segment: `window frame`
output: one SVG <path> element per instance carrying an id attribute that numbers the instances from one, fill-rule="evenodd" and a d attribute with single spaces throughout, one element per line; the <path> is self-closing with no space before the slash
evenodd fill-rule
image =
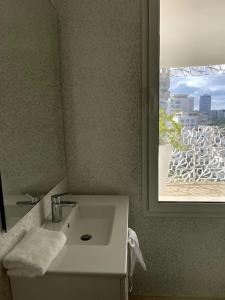
<path id="1" fill-rule="evenodd" d="M 141 14 L 142 52 L 142 111 L 142 192 L 143 214 L 149 216 L 187 216 L 220 217 L 224 217 L 225 213 L 225 203 L 193 202 L 158 202 L 158 140 L 159 142 L 158 130 L 159 118 L 158 120 L 159 102 L 159 69 L 160 29 L 160 0 L 141 0 Z"/>

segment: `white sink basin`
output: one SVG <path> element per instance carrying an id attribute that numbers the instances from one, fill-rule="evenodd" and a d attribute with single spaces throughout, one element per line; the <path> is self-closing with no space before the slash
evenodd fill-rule
<path id="1" fill-rule="evenodd" d="M 67 237 L 67 242 L 65 246 L 49 267 L 48 273 L 67 274 L 94 274 L 117 275 L 125 276 L 127 269 L 127 242 L 128 220 L 128 212 L 129 200 L 127 196 L 69 195 L 64 200 L 76 201 L 77 205 L 73 208 L 63 207 L 63 220 L 59 223 L 52 223 L 50 218 L 43 224 L 44 228 L 51 230 L 59 230 L 65 233 Z M 83 237 L 88 240 L 82 240 Z"/>
<path id="2" fill-rule="evenodd" d="M 67 236 L 67 245 L 105 245 L 109 244 L 111 238 L 113 222 L 114 222 L 115 206 L 106 206 L 102 205 L 90 206 L 81 205 L 76 208 L 67 221 L 65 227 L 64 232 Z"/>

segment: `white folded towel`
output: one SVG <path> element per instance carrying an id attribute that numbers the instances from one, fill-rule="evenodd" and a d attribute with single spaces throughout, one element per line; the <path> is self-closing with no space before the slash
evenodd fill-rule
<path id="1" fill-rule="evenodd" d="M 38 227 L 30 230 L 17 245 L 13 248 L 9 254 L 7 254 L 3 261 L 3 264 L 6 269 L 8 269 L 7 274 L 10 276 L 16 276 L 27 277 L 31 278 L 44 275 L 53 260 L 64 246 L 66 242 L 66 237 L 64 233 L 56 231 L 52 231 L 44 229 Z"/>
<path id="2" fill-rule="evenodd" d="M 128 243 L 130 254 L 130 262 L 129 277 L 131 278 L 133 275 L 135 267 L 137 260 L 144 270 L 146 270 L 146 265 L 144 261 L 143 256 L 141 252 L 138 239 L 136 234 L 135 231 L 130 228 L 128 228 Z"/>

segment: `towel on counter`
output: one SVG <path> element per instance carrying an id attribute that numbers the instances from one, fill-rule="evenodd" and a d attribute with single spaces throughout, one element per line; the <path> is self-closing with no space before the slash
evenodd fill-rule
<path id="1" fill-rule="evenodd" d="M 3 261 L 3 265 L 7 270 L 7 274 L 10 276 L 14 276 L 27 277 L 31 278 L 44 275 L 53 260 L 64 246 L 66 242 L 66 237 L 64 233 L 57 231 L 53 231 L 44 229 L 37 227 L 30 230 L 17 245 L 13 248 L 9 254 L 7 254 Z"/>
<path id="2" fill-rule="evenodd" d="M 146 265 L 144 261 L 143 256 L 141 252 L 138 239 L 136 234 L 135 231 L 130 228 L 128 228 L 128 243 L 130 255 L 130 262 L 129 277 L 131 278 L 133 275 L 136 262 L 140 262 L 139 263 L 146 272 Z"/>

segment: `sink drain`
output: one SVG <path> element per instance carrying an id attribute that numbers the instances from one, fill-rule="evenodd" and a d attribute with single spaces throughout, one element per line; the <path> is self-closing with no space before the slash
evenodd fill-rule
<path id="1" fill-rule="evenodd" d="M 89 241 L 92 237 L 93 236 L 89 234 L 85 234 L 83 235 L 79 238 L 83 241 Z"/>

